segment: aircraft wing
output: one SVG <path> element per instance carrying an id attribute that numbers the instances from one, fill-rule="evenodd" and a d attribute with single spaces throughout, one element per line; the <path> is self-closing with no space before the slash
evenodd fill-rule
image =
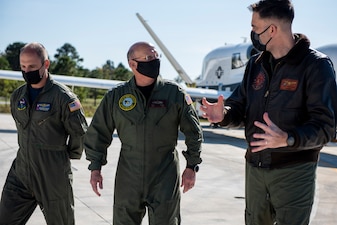
<path id="1" fill-rule="evenodd" d="M 199 88 L 190 88 L 188 87 L 184 89 L 186 90 L 186 91 L 192 98 L 197 99 L 201 99 L 204 97 L 208 99 L 216 100 L 220 95 L 223 95 L 226 100 L 230 95 L 233 92 L 229 91 L 220 91 L 211 89 Z"/>
<path id="2" fill-rule="evenodd" d="M 91 78 L 78 77 L 62 75 L 56 75 L 52 74 L 53 79 L 57 81 L 66 85 L 84 87 L 104 89 L 111 89 L 122 83 L 126 81 L 109 80 L 105 79 Z M 217 99 L 219 95 L 223 94 L 226 99 L 229 96 L 231 92 L 212 90 L 213 89 L 191 88 L 185 88 L 186 92 L 194 99 L 200 99 L 205 96 L 208 99 Z M 22 73 L 18 71 L 0 70 L 0 79 L 17 80 L 23 81 Z"/>
<path id="3" fill-rule="evenodd" d="M 51 74 L 54 80 L 55 80 L 66 85 L 75 86 L 94 88 L 105 89 L 110 89 L 116 87 L 118 84 L 126 82 L 124 81 L 111 80 L 103 79 L 89 78 L 81 77 L 77 77 L 62 75 L 57 75 Z M 0 79 L 19 80 L 23 81 L 22 73 L 18 71 L 0 70 Z"/>

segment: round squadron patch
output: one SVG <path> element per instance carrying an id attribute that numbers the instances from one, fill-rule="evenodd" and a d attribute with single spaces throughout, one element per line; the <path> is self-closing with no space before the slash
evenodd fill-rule
<path id="1" fill-rule="evenodd" d="M 260 90 L 263 86 L 266 80 L 266 77 L 264 73 L 262 72 L 260 72 L 254 80 L 253 84 L 252 86 L 254 90 Z"/>
<path id="2" fill-rule="evenodd" d="M 127 95 L 123 95 L 119 100 L 119 107 L 124 111 L 129 111 L 133 109 L 136 105 L 136 99 L 134 95 L 130 94 L 125 94 Z"/>

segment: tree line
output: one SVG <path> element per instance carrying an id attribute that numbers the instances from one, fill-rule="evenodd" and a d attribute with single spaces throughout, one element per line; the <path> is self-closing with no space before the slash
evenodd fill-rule
<path id="1" fill-rule="evenodd" d="M 52 74 L 57 74 L 70 76 L 116 80 L 121 80 L 125 81 L 130 79 L 132 76 L 132 72 L 125 67 L 121 62 L 115 68 L 114 61 L 108 60 L 101 66 L 99 66 L 92 70 L 83 67 L 81 64 L 83 60 L 78 53 L 75 47 L 69 43 L 66 43 L 57 49 L 53 60 L 49 57 L 51 63 L 48 71 Z M 27 43 L 19 42 L 15 42 L 8 45 L 4 52 L 0 52 L 0 69 L 5 70 L 21 71 L 20 66 L 19 57 L 20 49 Z M 98 99 L 102 97 L 107 90 L 82 87 L 74 87 L 74 91 L 82 101 L 88 98 Z M 24 82 L 22 81 L 17 81 L 0 79 L 0 96 L 7 98 L 9 98 L 12 92 Z"/>

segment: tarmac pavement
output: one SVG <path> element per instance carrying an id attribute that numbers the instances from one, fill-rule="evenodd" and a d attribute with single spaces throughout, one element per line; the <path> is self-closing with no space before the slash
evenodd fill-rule
<path id="1" fill-rule="evenodd" d="M 181 209 L 182 225 L 244 225 L 244 168 L 245 162 L 244 157 L 246 145 L 242 129 L 235 129 L 231 130 L 220 128 L 210 128 L 207 123 L 203 123 L 204 139 L 202 154 L 203 161 L 197 174 L 197 179 L 195 187 L 186 193 L 182 194 Z M 104 181 L 100 198 L 93 192 L 89 183 L 90 172 L 87 168 L 89 164 L 83 153 L 81 160 L 72 160 L 74 179 L 75 212 L 76 224 L 81 225 L 112 225 L 112 211 L 114 178 L 119 154 L 120 144 L 118 136 L 114 133 L 114 139 L 108 151 L 108 164 L 102 170 Z M 337 225 L 337 145 L 331 142 L 322 150 L 319 165 L 317 170 L 316 195 L 310 225 Z M 17 151 L 17 134 L 14 122 L 10 114 L 0 114 L 0 183 L 1 191 L 9 169 Z M 45 225 L 46 223 L 38 207 L 26 225 Z M 186 161 L 180 152 L 186 149 L 182 134 L 178 142 L 177 149 L 180 153 L 181 172 L 185 167 Z M 148 224 L 147 214 L 142 224 Z"/>

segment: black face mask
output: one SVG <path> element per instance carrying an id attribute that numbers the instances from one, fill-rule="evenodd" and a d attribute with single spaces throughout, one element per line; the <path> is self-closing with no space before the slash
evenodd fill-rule
<path id="1" fill-rule="evenodd" d="M 27 84 L 32 85 L 30 84 L 35 84 L 39 83 L 42 79 L 44 74 L 40 75 L 39 70 L 42 68 L 43 64 L 39 69 L 34 71 L 30 71 L 26 73 L 25 71 L 22 71 L 23 77 Z"/>
<path id="2" fill-rule="evenodd" d="M 136 70 L 143 75 L 148 77 L 156 79 L 158 77 L 160 68 L 160 60 L 158 59 L 153 60 L 148 62 L 142 62 L 134 60 L 138 63 Z"/>
<path id="3" fill-rule="evenodd" d="M 251 31 L 251 40 L 253 45 L 257 50 L 262 51 L 266 51 L 266 47 L 269 42 L 270 42 L 272 38 L 269 39 L 266 44 L 262 44 L 260 40 L 259 36 L 268 30 L 271 25 L 269 25 L 265 30 L 260 33 L 259 34 L 253 31 Z"/>

